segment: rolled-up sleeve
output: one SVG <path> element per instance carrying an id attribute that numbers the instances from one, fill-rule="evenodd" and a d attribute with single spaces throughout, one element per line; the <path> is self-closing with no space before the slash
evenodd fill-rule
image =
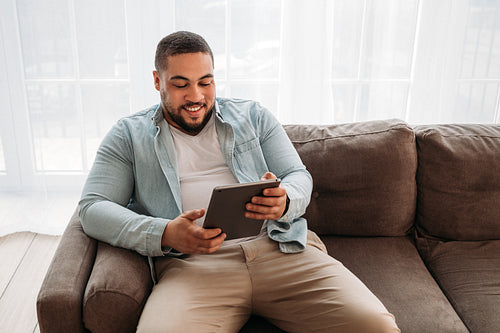
<path id="1" fill-rule="evenodd" d="M 261 147 L 269 170 L 282 180 L 282 186 L 286 189 L 288 198 L 290 200 L 287 212 L 277 221 L 284 222 L 291 222 L 304 214 L 309 203 L 312 191 L 312 177 L 302 162 L 298 154 L 282 126 L 272 114 L 264 108 L 260 117 L 261 139 Z"/>

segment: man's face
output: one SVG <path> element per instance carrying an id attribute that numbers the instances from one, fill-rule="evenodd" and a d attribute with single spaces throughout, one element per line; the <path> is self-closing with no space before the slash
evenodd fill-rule
<path id="1" fill-rule="evenodd" d="M 192 135 L 198 134 L 206 124 L 210 118 L 215 102 L 215 84 L 214 80 L 212 59 L 209 54 L 199 52 L 174 55 L 167 58 L 167 67 L 160 72 L 153 71 L 155 87 L 160 93 L 164 116 L 168 123 L 186 133 Z"/>

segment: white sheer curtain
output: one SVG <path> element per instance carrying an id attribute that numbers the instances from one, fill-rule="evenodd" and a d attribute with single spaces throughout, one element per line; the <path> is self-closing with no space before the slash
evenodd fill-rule
<path id="1" fill-rule="evenodd" d="M 191 30 L 204 36 L 212 46 L 215 56 L 217 95 L 261 100 L 283 123 L 328 124 L 391 118 L 400 118 L 412 124 L 431 123 L 500 123 L 500 0 L 149 0 L 0 0 L 0 236 L 13 231 L 27 230 L 60 234 L 66 222 L 66 216 L 74 210 L 79 193 L 101 138 L 118 118 L 158 103 L 158 96 L 152 85 L 153 60 L 156 43 L 164 36 L 176 30 Z"/>

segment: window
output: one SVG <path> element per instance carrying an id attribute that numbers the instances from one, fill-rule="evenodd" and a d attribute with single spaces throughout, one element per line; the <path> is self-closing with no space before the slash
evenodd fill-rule
<path id="1" fill-rule="evenodd" d="M 0 175 L 5 174 L 6 174 L 6 168 L 5 164 L 4 151 L 1 136 L 0 138 Z"/>
<path id="2" fill-rule="evenodd" d="M 152 79 L 154 51 L 158 40 L 174 30 L 191 30 L 204 36 L 212 47 L 215 58 L 215 72 L 218 95 L 260 100 L 284 123 L 337 123 L 400 117 L 411 124 L 449 122 L 500 122 L 500 2 L 483 0 L 457 1 L 407 0 L 338 0 L 313 2 L 294 0 L 205 0 L 105 0 L 5 0 L 0 3 L 1 34 L 0 47 L 0 188 L 80 188 L 92 163 L 101 139 L 117 119 L 157 103 L 159 98 Z"/>

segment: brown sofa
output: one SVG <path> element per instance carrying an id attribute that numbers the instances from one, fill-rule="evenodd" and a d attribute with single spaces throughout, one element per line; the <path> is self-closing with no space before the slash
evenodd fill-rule
<path id="1" fill-rule="evenodd" d="M 314 179 L 314 190 L 306 215 L 310 229 L 319 234 L 327 246 L 330 254 L 341 261 L 369 287 L 395 316 L 402 332 L 500 332 L 500 125 L 440 125 L 411 127 L 398 119 L 326 126 L 286 125 L 285 129 Z M 146 258 L 127 250 L 115 248 L 87 237 L 82 231 L 79 219 L 74 215 L 67 227 L 40 291 L 37 304 L 40 332 L 133 332 L 152 285 Z M 283 332 L 261 318 L 252 317 L 241 332 Z"/>

